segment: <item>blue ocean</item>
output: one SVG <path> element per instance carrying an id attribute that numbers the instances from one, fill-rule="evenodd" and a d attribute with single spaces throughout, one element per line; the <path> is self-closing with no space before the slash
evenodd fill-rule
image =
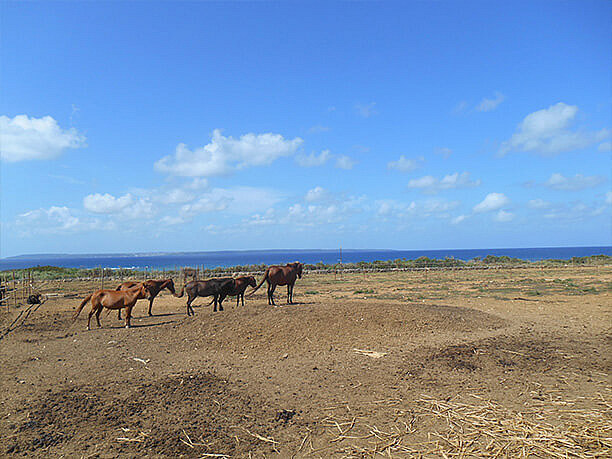
<path id="1" fill-rule="evenodd" d="M 76 255 L 57 254 L 10 257 L 0 259 L 0 270 L 17 269 L 48 265 L 73 268 L 92 268 L 96 267 L 115 268 L 137 268 L 170 269 L 187 266 L 201 266 L 208 268 L 258 264 L 281 264 L 296 261 L 311 264 L 319 263 L 332 264 L 341 261 L 346 263 L 363 261 L 367 262 L 379 260 L 415 259 L 423 256 L 436 259 L 451 257 L 463 260 L 469 260 L 475 257 L 484 257 L 488 255 L 505 256 L 531 261 L 547 259 L 564 259 L 602 254 L 612 256 L 612 246 L 593 247 L 511 248 L 489 249 L 400 250 L 350 249 L 338 250 L 270 250 L 224 251 L 139 254 L 98 254 Z"/>

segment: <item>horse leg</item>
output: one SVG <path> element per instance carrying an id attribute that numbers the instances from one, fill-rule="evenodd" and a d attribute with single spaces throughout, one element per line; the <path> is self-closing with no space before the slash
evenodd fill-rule
<path id="1" fill-rule="evenodd" d="M 291 285 L 289 284 L 287 284 L 287 304 L 291 304 Z"/>
<path id="2" fill-rule="evenodd" d="M 192 307 L 191 306 L 192 301 L 196 298 L 194 297 L 189 294 L 188 293 L 187 308 L 187 315 L 190 316 L 190 310 L 195 316 L 195 314 Z"/>
<path id="3" fill-rule="evenodd" d="M 96 311 L 95 316 L 97 322 L 97 326 L 101 329 L 100 316 L 103 309 L 103 307 L 101 307 Z"/>
<path id="4" fill-rule="evenodd" d="M 238 294 L 237 297 L 237 304 L 236 306 L 238 309 L 240 297 L 242 295 Z"/>
<path id="5" fill-rule="evenodd" d="M 216 294 L 215 294 L 213 299 L 214 303 L 214 307 L 213 312 L 217 312 L 218 299 L 218 295 Z"/>
<path id="6" fill-rule="evenodd" d="M 219 298 L 219 311 L 223 311 L 223 307 L 222 304 L 223 300 L 227 297 L 225 296 L 227 295 L 221 294 Z"/>
<path id="7" fill-rule="evenodd" d="M 127 307 L 125 322 L 126 323 L 125 328 L 130 328 L 131 326 L 131 314 L 133 306 L 133 305 Z"/>
<path id="8" fill-rule="evenodd" d="M 118 309 L 118 320 L 121 320 L 122 319 L 121 314 L 121 309 Z"/>
<path id="9" fill-rule="evenodd" d="M 155 298 L 150 298 L 149 301 L 149 305 L 148 314 L 149 316 L 153 316 L 152 311 L 152 306 L 154 299 Z"/>
<path id="10" fill-rule="evenodd" d="M 240 295 L 241 297 L 242 307 L 244 307 L 244 292 Z"/>
<path id="11" fill-rule="evenodd" d="M 87 330 L 90 330 L 90 322 L 92 317 L 96 311 L 96 307 L 92 305 L 92 307 L 89 313 L 88 318 L 87 326 Z"/>
<path id="12" fill-rule="evenodd" d="M 276 284 L 271 284 L 270 288 L 269 297 L 270 295 L 271 305 L 272 305 L 276 306 L 274 300 L 274 292 L 276 288 Z"/>

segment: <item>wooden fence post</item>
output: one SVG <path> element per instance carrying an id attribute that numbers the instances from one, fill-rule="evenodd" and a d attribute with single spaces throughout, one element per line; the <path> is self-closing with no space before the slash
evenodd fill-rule
<path id="1" fill-rule="evenodd" d="M 101 289 L 104 289 L 104 268 L 103 268 L 100 266 Z"/>

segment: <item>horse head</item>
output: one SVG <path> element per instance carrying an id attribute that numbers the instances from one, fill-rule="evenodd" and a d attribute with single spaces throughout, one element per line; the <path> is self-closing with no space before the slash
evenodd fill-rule
<path id="1" fill-rule="evenodd" d="M 288 266 L 290 266 L 294 268 L 297 274 L 298 278 L 300 278 L 301 280 L 303 270 L 303 266 L 302 263 L 298 262 L 293 262 L 295 263 L 289 263 Z"/>
<path id="2" fill-rule="evenodd" d="M 248 285 L 254 288 L 256 287 L 256 280 L 254 276 L 249 276 L 248 279 Z"/>

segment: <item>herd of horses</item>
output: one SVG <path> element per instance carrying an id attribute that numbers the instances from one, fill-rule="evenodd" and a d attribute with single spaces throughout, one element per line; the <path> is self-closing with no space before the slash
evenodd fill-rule
<path id="1" fill-rule="evenodd" d="M 214 312 L 223 310 L 222 303 L 227 296 L 236 296 L 236 304 L 238 308 L 241 300 L 244 307 L 245 290 L 250 286 L 254 289 L 246 296 L 252 296 L 266 281 L 268 305 L 275 305 L 274 292 L 277 286 L 287 286 L 287 304 L 293 304 L 293 291 L 296 280 L 302 277 L 303 266 L 299 261 L 282 266 L 272 266 L 268 267 L 259 285 L 253 276 L 246 276 L 235 278 L 215 278 L 204 280 L 194 280 L 186 283 L 177 295 L 174 284 L 173 279 L 157 280 L 147 280 L 143 282 L 131 281 L 123 282 L 115 290 L 105 289 L 98 290 L 84 298 L 77 308 L 73 318 L 75 320 L 87 303 L 92 302 L 87 323 L 87 330 L 90 330 L 91 317 L 95 315 L 97 326 L 101 327 L 100 314 L 104 308 L 118 311 L 118 319 L 121 320 L 121 310 L 126 308 L 125 319 L 125 325 L 128 329 L 131 325 L 131 314 L 134 306 L 139 299 L 149 299 L 148 315 L 152 316 L 152 308 L 154 300 L 161 291 L 166 289 L 178 299 L 187 294 L 187 316 L 195 314 L 191 304 L 198 297 L 213 297 L 209 304 L 214 304 Z"/>

